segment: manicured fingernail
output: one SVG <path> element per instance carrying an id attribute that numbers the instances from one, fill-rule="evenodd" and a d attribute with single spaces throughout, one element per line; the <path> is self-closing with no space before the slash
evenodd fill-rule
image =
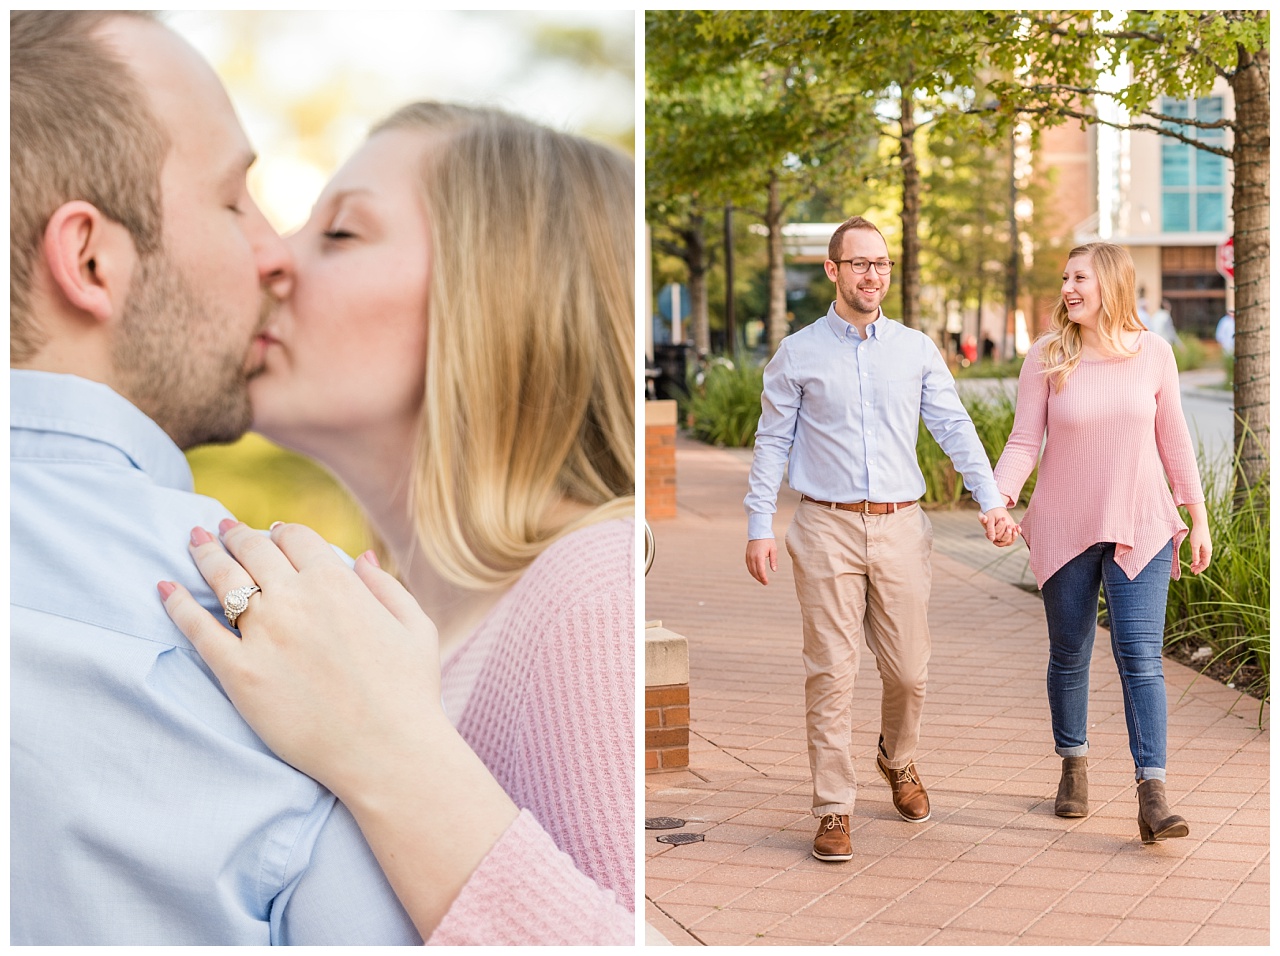
<path id="1" fill-rule="evenodd" d="M 190 537 L 190 542 L 193 547 L 197 547 L 212 542 L 214 539 L 211 534 L 201 527 L 197 527 L 192 529 Z"/>
<path id="2" fill-rule="evenodd" d="M 238 523 L 233 519 L 228 518 L 222 520 L 218 526 L 220 534 L 224 534 Z"/>
<path id="3" fill-rule="evenodd" d="M 279 526 L 283 525 L 283 521 L 274 521 L 269 525 L 269 530 L 274 530 Z"/>
<path id="4" fill-rule="evenodd" d="M 163 581 L 158 583 L 157 588 L 163 601 L 166 601 L 176 589 L 176 585 L 173 582 Z"/>
<path id="5" fill-rule="evenodd" d="M 374 551 L 370 549 L 361 556 L 376 568 L 381 568 L 380 563 Z"/>

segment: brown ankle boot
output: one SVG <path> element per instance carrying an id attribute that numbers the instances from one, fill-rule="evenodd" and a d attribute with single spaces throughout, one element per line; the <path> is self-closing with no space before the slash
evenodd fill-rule
<path id="1" fill-rule="evenodd" d="M 1164 781 L 1156 779 L 1148 779 L 1139 782 L 1137 786 L 1139 806 L 1138 821 L 1141 839 L 1144 844 L 1150 844 L 1169 838 L 1186 837 L 1189 833 L 1189 828 L 1184 818 L 1171 812 L 1167 804 Z"/>
<path id="2" fill-rule="evenodd" d="M 1085 817 L 1088 813 L 1087 756 L 1063 756 L 1061 776 L 1055 802 L 1055 815 L 1066 818 L 1076 818 Z"/>

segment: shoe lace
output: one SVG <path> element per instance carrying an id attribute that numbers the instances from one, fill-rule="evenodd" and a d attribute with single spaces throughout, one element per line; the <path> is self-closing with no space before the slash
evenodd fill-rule
<path id="1" fill-rule="evenodd" d="M 844 824 L 839 815 L 832 813 L 828 813 L 823 816 L 821 820 L 821 826 L 825 832 L 834 829 L 839 829 L 847 834 L 848 832 Z"/>
<path id="2" fill-rule="evenodd" d="M 909 783 L 919 785 L 920 781 L 915 774 L 913 765 L 909 765 L 895 771 L 897 775 L 898 784 Z"/>

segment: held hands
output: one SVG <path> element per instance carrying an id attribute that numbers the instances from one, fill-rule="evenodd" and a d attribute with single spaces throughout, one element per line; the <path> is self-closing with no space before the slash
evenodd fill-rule
<path id="1" fill-rule="evenodd" d="M 201 527 L 192 531 L 190 550 L 203 576 L 220 598 L 232 589 L 255 583 L 260 587 L 238 618 L 239 638 L 210 614 L 182 586 L 164 581 L 157 585 L 169 615 L 209 665 L 239 711 L 274 753 L 339 794 L 375 774 L 391 769 L 363 765 L 380 759 L 366 743 L 374 739 L 388 744 L 375 749 L 384 756 L 430 737 L 447 724 L 440 703 L 440 669 L 436 629 L 411 595 L 366 552 L 351 570 L 318 534 L 305 526 L 276 524 L 268 536 L 228 519 L 221 524 L 221 543 Z"/>
<path id="2" fill-rule="evenodd" d="M 979 519 L 984 528 L 987 539 L 998 547 L 1007 547 L 1013 544 L 1021 531 L 1020 527 L 1012 518 L 1007 510 L 1001 506 L 979 514 Z"/>
<path id="3" fill-rule="evenodd" d="M 777 553 L 776 538 L 763 538 L 748 541 L 745 559 L 747 568 L 752 577 L 764 585 L 768 585 L 768 571 L 777 572 Z"/>

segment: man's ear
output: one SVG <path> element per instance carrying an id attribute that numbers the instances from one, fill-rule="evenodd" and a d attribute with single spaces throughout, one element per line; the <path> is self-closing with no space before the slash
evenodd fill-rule
<path id="1" fill-rule="evenodd" d="M 828 258 L 824 263 L 824 270 L 830 281 L 835 282 L 838 280 L 838 265 Z"/>
<path id="2" fill-rule="evenodd" d="M 73 308 L 104 324 L 121 317 L 138 257 L 133 240 L 125 227 L 109 219 L 91 203 L 77 200 L 63 204 L 50 217 L 43 236 L 41 251 L 54 286 Z"/>

